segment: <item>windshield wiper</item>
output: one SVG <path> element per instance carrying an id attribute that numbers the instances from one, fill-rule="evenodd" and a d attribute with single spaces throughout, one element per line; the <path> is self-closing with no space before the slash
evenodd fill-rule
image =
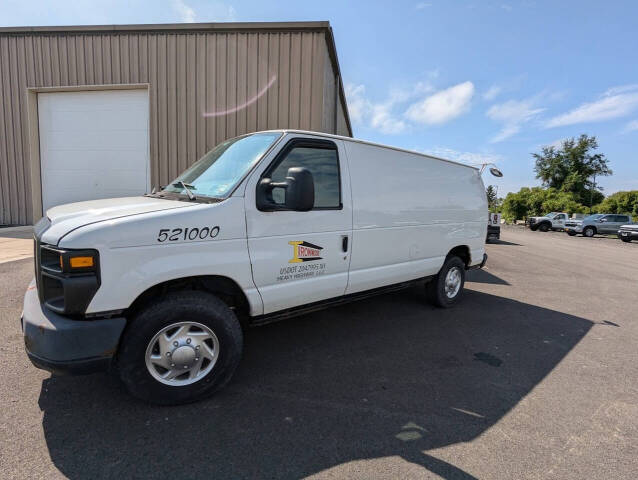
<path id="1" fill-rule="evenodd" d="M 181 185 L 182 187 L 187 193 L 189 200 L 196 200 L 196 196 L 194 195 L 190 189 L 195 189 L 197 188 L 190 184 L 187 184 L 181 180 L 174 183 L 173 186 L 178 187 Z"/>

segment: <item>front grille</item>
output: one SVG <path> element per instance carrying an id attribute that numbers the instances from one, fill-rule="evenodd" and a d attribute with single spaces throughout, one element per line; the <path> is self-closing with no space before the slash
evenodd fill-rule
<path id="1" fill-rule="evenodd" d="M 41 271 L 40 266 L 41 262 L 40 258 L 40 248 L 41 244 L 39 239 L 34 235 L 34 242 L 35 276 L 37 289 L 39 297 L 41 302 L 43 302 L 41 283 Z"/>
<path id="2" fill-rule="evenodd" d="M 56 313 L 76 316 L 83 315 L 88 304 L 99 287 L 100 282 L 99 271 L 99 259 L 98 262 L 98 270 L 94 272 L 65 273 L 60 263 L 60 256 L 65 254 L 69 250 L 60 250 L 53 246 L 42 243 L 35 237 L 35 272 L 39 298 L 41 303 Z M 95 252 L 91 251 L 95 258 L 99 258 Z M 88 252 L 88 250 L 81 250 L 78 252 Z"/>

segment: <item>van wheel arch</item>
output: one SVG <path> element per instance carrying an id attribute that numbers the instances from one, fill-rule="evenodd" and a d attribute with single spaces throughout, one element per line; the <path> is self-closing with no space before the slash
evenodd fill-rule
<path id="1" fill-rule="evenodd" d="M 242 289 L 233 279 L 223 276 L 209 275 L 211 276 L 198 276 L 179 278 L 170 280 L 154 285 L 143 292 L 134 300 L 124 314 L 128 317 L 132 317 L 155 298 L 176 291 L 202 291 L 213 294 L 223 301 L 227 306 L 233 310 L 242 324 L 249 318 L 250 312 L 250 308 L 248 300 Z"/>
<path id="2" fill-rule="evenodd" d="M 457 256 L 462 260 L 465 265 L 466 269 L 469 268 L 471 260 L 470 248 L 466 245 L 461 245 L 453 248 L 449 251 L 446 257 L 446 260 L 453 256 Z"/>

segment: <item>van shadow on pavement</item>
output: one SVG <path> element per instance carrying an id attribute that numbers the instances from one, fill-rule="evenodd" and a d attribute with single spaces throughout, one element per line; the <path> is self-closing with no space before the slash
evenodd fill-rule
<path id="1" fill-rule="evenodd" d="M 60 472 L 71 478 L 161 477 L 173 478 L 301 478 L 354 460 L 399 456 L 447 479 L 475 478 L 461 469 L 427 454 L 427 450 L 474 439 L 496 423 L 526 395 L 569 353 L 593 325 L 589 320 L 507 299 L 468 290 L 458 307 L 445 311 L 427 306 L 415 290 L 406 290 L 246 331 L 244 360 L 229 386 L 209 400 L 185 406 L 165 408 L 146 405 L 127 396 L 110 376 L 53 377 L 43 382 L 39 403 L 44 414 L 43 427 L 51 458 Z"/>

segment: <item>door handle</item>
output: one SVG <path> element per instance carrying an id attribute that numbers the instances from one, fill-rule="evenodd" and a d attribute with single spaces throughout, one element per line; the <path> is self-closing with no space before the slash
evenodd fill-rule
<path id="1" fill-rule="evenodd" d="M 342 237 L 342 250 L 345 254 L 348 250 L 348 237 L 349 236 L 345 235 L 343 236 Z"/>

